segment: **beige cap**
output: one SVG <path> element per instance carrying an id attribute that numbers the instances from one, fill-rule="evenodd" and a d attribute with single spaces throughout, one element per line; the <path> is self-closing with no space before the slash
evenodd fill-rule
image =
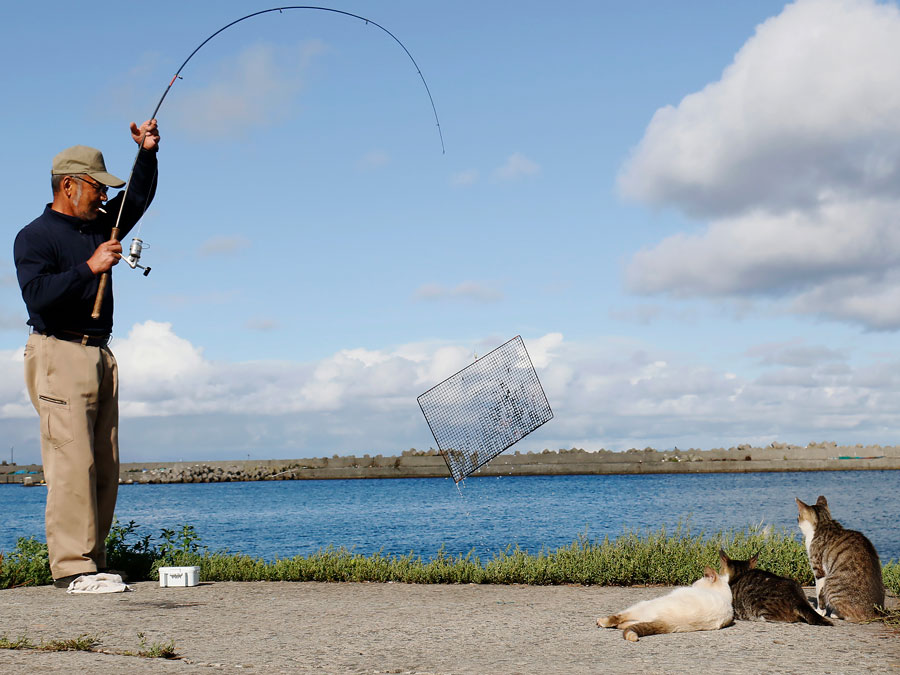
<path id="1" fill-rule="evenodd" d="M 99 150 L 87 146 L 77 145 L 66 149 L 55 156 L 53 160 L 51 175 L 62 175 L 85 174 L 109 187 L 119 188 L 125 185 L 125 181 L 107 172 L 103 156 Z"/>

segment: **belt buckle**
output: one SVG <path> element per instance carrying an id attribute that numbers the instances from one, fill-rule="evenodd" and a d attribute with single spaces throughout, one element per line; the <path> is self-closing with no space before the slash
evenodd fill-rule
<path id="1" fill-rule="evenodd" d="M 87 346 L 90 339 L 89 335 L 84 334 L 82 335 L 81 344 L 83 346 Z"/>

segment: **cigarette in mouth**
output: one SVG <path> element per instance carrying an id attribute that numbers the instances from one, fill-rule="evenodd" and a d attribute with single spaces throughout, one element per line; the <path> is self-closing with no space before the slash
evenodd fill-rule
<path id="1" fill-rule="evenodd" d="M 100 207 L 98 207 L 98 211 L 101 213 L 105 214 L 107 213 L 106 210 Z"/>

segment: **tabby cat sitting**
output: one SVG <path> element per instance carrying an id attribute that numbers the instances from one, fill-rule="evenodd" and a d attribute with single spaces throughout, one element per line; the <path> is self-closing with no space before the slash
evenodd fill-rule
<path id="1" fill-rule="evenodd" d="M 805 544 L 816 583 L 817 611 L 824 616 L 828 613 L 850 621 L 864 621 L 878 617 L 876 607 L 884 607 L 885 595 L 880 561 L 874 546 L 861 532 L 846 529 L 833 519 L 824 496 L 819 496 L 815 505 L 808 505 L 797 498 L 799 526 L 805 538 Z"/>

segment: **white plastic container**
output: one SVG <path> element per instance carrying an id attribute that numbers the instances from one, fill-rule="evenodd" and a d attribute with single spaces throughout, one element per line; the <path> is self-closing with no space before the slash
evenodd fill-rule
<path id="1" fill-rule="evenodd" d="M 181 567 L 164 567 L 158 568 L 160 587 L 189 587 L 198 585 L 199 575 L 200 570 L 199 566 L 185 566 Z"/>

